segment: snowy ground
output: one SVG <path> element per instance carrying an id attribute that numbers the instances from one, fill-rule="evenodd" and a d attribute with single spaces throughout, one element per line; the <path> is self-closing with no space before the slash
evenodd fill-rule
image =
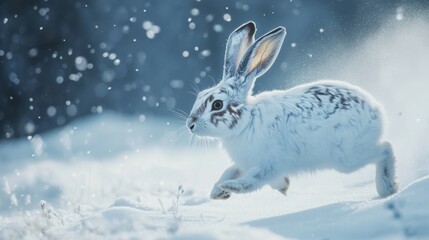
<path id="1" fill-rule="evenodd" d="M 207 198 L 214 181 L 229 164 L 228 157 L 216 143 L 187 143 L 188 133 L 176 122 L 146 116 L 145 122 L 139 121 L 139 117 L 125 117 L 110 113 L 100 115 L 78 121 L 58 130 L 29 139 L 0 143 L 1 171 L 3 186 L 0 195 L 0 238 L 5 239 L 71 239 L 75 238 L 94 239 L 273 239 L 296 238 L 302 239 L 389 238 L 401 239 L 406 237 L 429 238 L 429 179 L 426 165 L 411 173 L 403 166 L 413 164 L 398 160 L 398 174 L 401 185 L 399 193 L 388 199 L 378 199 L 373 179 L 375 169 L 371 166 L 349 175 L 328 171 L 294 177 L 287 197 L 268 188 L 247 195 L 234 195 L 226 201 L 215 201 Z M 423 155 L 415 155 L 412 160 L 416 164 Z M 399 150 L 398 155 L 407 157 L 407 153 Z"/>
<path id="2" fill-rule="evenodd" d="M 429 64 L 427 39 L 429 35 L 426 21 L 391 30 L 387 27 L 347 55 L 328 61 L 317 77 L 330 76 L 337 73 L 336 79 L 346 79 L 365 88 L 385 106 L 388 121 L 385 136 L 392 142 L 397 159 L 397 172 L 400 191 L 388 199 L 378 199 L 374 183 L 375 168 L 370 166 L 348 175 L 327 171 L 292 177 L 287 198 L 268 188 L 247 195 L 234 195 L 226 201 L 215 201 L 207 199 L 213 184 L 229 163 L 228 157 L 216 143 L 188 143 L 188 134 L 182 123 L 168 119 L 161 119 L 150 116 L 125 117 L 108 112 L 75 122 L 61 129 L 28 139 L 0 142 L 0 173 L 2 184 L 0 191 L 0 239 L 283 239 L 287 238 L 310 239 L 402 239 L 406 238 L 429 239 L 429 134 L 428 88 Z"/>

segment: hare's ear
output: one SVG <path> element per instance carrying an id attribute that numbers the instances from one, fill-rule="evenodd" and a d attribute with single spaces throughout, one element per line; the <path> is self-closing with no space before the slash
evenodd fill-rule
<path id="1" fill-rule="evenodd" d="M 286 29 L 283 27 L 278 27 L 256 40 L 248 49 L 244 55 L 237 70 L 237 75 L 241 80 L 248 81 L 252 81 L 266 72 L 271 66 L 275 60 L 281 48 L 283 42 L 286 35 Z"/>
<path id="2" fill-rule="evenodd" d="M 248 48 L 254 41 L 254 36 L 256 29 L 255 23 L 251 21 L 244 24 L 231 33 L 228 39 L 226 47 L 224 66 L 223 73 L 223 79 L 226 79 L 235 75 L 240 61 Z"/>

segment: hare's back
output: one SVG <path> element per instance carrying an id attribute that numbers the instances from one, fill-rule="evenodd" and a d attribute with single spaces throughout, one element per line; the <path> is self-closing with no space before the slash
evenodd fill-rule
<path id="1" fill-rule="evenodd" d="M 304 122 L 311 121 L 321 121 L 325 120 L 329 122 L 356 122 L 364 125 L 371 122 L 380 122 L 382 119 L 380 107 L 370 94 L 358 87 L 343 82 L 335 81 L 319 81 L 314 83 L 298 86 L 287 91 L 284 95 L 285 99 L 285 103 L 292 103 L 292 106 L 287 106 L 289 109 L 292 108 L 297 117 L 303 118 Z"/>

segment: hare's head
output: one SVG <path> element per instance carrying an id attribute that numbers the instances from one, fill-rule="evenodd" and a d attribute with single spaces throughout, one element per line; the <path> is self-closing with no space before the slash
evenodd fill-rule
<path id="1" fill-rule="evenodd" d="M 243 128 L 249 124 L 247 121 L 250 113 L 247 101 L 249 95 L 251 94 L 255 79 L 265 73 L 271 66 L 275 60 L 278 54 L 286 34 L 285 28 L 279 27 L 264 35 L 255 41 L 254 36 L 256 29 L 254 22 L 248 22 L 232 32 L 228 39 L 226 47 L 225 60 L 222 79 L 216 86 L 204 90 L 199 93 L 186 123 L 192 133 L 200 136 L 221 137 L 229 137 L 240 133 Z"/>

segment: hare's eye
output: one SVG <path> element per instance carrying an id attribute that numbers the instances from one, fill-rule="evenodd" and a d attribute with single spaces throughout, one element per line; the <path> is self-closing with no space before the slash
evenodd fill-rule
<path id="1" fill-rule="evenodd" d="M 215 100 L 212 104 L 212 110 L 218 110 L 222 109 L 223 105 L 223 102 L 220 100 Z"/>

